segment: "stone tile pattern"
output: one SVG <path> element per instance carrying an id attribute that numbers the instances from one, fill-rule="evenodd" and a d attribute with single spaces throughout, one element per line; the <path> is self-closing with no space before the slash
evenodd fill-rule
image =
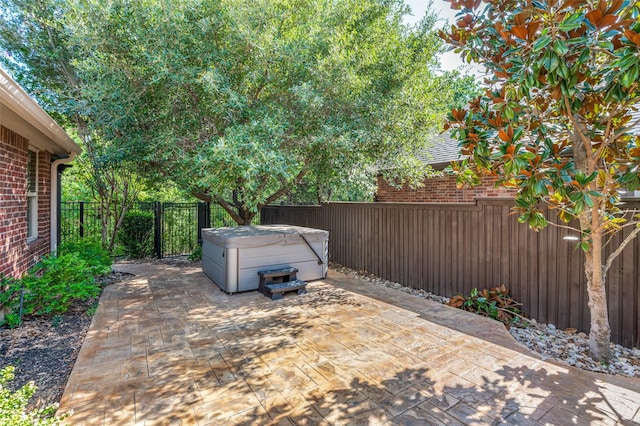
<path id="1" fill-rule="evenodd" d="M 119 268 L 137 274 L 136 278 L 106 288 L 61 401 L 60 412 L 75 411 L 68 423 L 80 425 L 367 425 L 601 424 L 640 423 L 640 384 L 633 380 L 593 374 L 543 361 L 514 342 L 500 324 L 414 296 L 364 283 L 331 271 L 329 279 L 308 284 L 308 295 L 287 294 L 283 300 L 272 301 L 257 292 L 227 295 L 197 269 L 149 265 L 123 265 Z"/>

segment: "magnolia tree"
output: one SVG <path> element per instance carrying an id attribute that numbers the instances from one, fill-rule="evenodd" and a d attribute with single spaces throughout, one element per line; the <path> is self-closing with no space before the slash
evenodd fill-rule
<path id="1" fill-rule="evenodd" d="M 634 190 L 640 187 L 640 117 L 637 112 L 640 104 L 640 40 L 639 3 L 622 0 L 523 2 L 507 0 L 449 0 L 453 9 L 459 10 L 457 24 L 440 35 L 467 60 L 483 64 L 488 72 L 486 93 L 471 102 L 467 108 L 451 111 L 447 123 L 460 142 L 461 151 L 469 160 L 454 167 L 460 184 L 477 182 L 478 175 L 495 175 L 502 185 L 517 188 L 516 207 L 520 221 L 537 230 L 550 224 L 541 207 L 545 204 L 558 213 L 565 226 L 576 230 L 581 236 L 580 246 L 585 254 L 585 270 L 591 321 L 589 344 L 591 356 L 599 360 L 611 359 L 610 338 L 606 293 L 606 276 L 615 258 L 640 232 L 637 211 L 626 208 L 620 200 L 620 189 Z M 621 244 L 605 253 L 605 247 L 619 231 L 623 236 Z"/>

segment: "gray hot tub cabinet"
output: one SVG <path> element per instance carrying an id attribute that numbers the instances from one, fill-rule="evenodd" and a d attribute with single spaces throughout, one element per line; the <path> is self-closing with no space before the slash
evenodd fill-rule
<path id="1" fill-rule="evenodd" d="M 232 293 L 257 289 L 259 284 L 258 271 L 278 268 L 293 267 L 298 268 L 297 279 L 308 281 L 325 278 L 327 273 L 328 243 L 328 231 L 304 227 L 285 225 L 259 225 L 257 226 L 245 226 L 202 229 L 202 266 L 204 273 L 225 292 Z M 318 257 L 322 260 L 320 264 Z"/>

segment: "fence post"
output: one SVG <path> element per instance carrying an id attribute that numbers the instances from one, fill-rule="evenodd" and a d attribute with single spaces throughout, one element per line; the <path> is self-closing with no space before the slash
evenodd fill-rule
<path id="1" fill-rule="evenodd" d="M 163 210 L 161 202 L 155 202 L 154 209 L 154 217 L 155 227 L 154 225 L 155 236 L 154 241 L 156 257 L 159 259 L 163 259 L 162 246 L 163 245 L 162 238 L 162 210 Z"/>
<path id="2" fill-rule="evenodd" d="M 80 238 L 84 238 L 84 202 L 80 200 L 79 205 L 79 228 Z"/>
<path id="3" fill-rule="evenodd" d="M 202 244 L 202 228 L 210 228 L 210 203 L 205 203 L 199 202 L 197 206 L 198 208 L 198 218 L 197 216 L 198 221 L 197 228 L 198 226 L 197 238 L 198 244 Z"/>

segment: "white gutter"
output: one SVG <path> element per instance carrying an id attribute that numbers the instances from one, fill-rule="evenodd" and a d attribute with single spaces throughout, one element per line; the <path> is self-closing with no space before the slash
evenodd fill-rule
<path id="1" fill-rule="evenodd" d="M 25 121 L 36 129 L 61 148 L 70 153 L 80 153 L 81 149 L 61 127 L 40 107 L 36 101 L 32 98 L 0 67 L 0 102 L 6 106 Z"/>
<path id="2" fill-rule="evenodd" d="M 56 160 L 51 164 L 51 177 L 50 186 L 51 190 L 50 195 L 50 251 L 55 252 L 59 243 L 57 239 L 58 237 L 58 205 L 57 201 L 59 196 L 58 191 L 58 166 L 62 164 L 67 164 L 74 160 L 76 153 L 72 151 L 69 157 Z"/>

